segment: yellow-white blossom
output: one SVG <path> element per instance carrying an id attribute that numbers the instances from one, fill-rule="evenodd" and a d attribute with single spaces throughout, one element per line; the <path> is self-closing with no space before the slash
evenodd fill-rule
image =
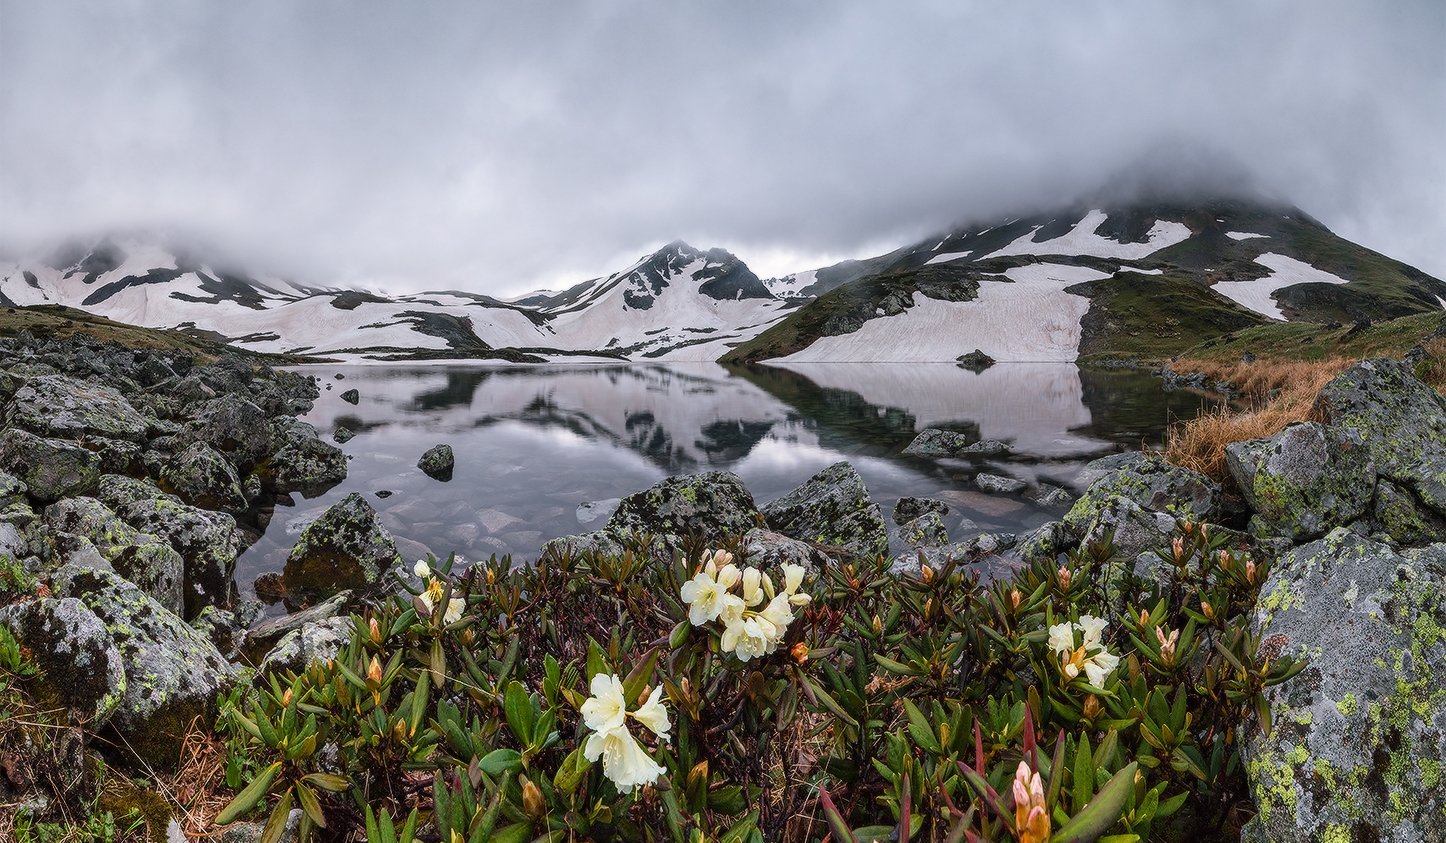
<path id="1" fill-rule="evenodd" d="M 445 585 L 441 579 L 431 578 L 427 587 L 418 597 L 429 611 L 434 613 L 443 596 Z M 460 620 L 466 604 L 464 598 L 457 597 L 448 599 L 448 604 L 443 614 L 443 624 L 449 624 L 455 623 Z"/>
<path id="2" fill-rule="evenodd" d="M 1049 627 L 1048 647 L 1060 657 L 1062 672 L 1067 679 L 1075 679 L 1082 671 L 1091 685 L 1100 688 L 1119 665 L 1119 657 L 1107 651 L 1103 642 L 1103 633 L 1108 624 L 1104 619 L 1084 614 L 1077 623 L 1064 622 Z M 1081 634 L 1081 644 L 1075 645 L 1075 631 Z"/>
<path id="3" fill-rule="evenodd" d="M 727 589 L 705 570 L 698 573 L 690 580 L 681 586 L 680 595 L 684 603 L 689 605 L 689 620 L 692 625 L 699 626 L 718 618 L 724 606 L 724 598 L 728 594 Z"/>
<path id="4" fill-rule="evenodd" d="M 745 605 L 750 608 L 759 604 L 765 599 L 761 585 L 762 573 L 758 568 L 748 567 L 743 571 L 741 594 Z"/>
<path id="5" fill-rule="evenodd" d="M 654 688 L 647 699 L 631 716 L 653 732 L 664 741 L 668 740 L 668 732 L 670 728 L 670 721 L 668 713 L 662 702 L 662 688 L 659 686 Z"/>
<path id="6" fill-rule="evenodd" d="M 651 758 L 628 730 L 626 722 L 629 715 L 666 741 L 670 724 L 669 716 L 662 702 L 662 687 L 654 688 L 646 701 L 634 712 L 627 712 L 625 691 L 621 679 L 615 674 L 597 674 L 590 682 L 591 695 L 580 708 L 585 726 L 592 731 L 582 748 L 588 761 L 602 759 L 604 773 L 618 789 L 630 791 L 655 782 L 666 770 Z"/>
<path id="7" fill-rule="evenodd" d="M 596 732 L 588 736 L 583 748 L 585 758 L 592 763 L 602 758 L 604 775 L 621 791 L 632 791 L 642 786 L 652 784 L 667 771 L 649 756 L 624 726 L 604 732 Z"/>
<path id="8" fill-rule="evenodd" d="M 430 576 L 431 570 L 427 562 L 419 559 L 415 564 L 413 568 L 413 574 L 419 578 L 425 578 Z"/>
<path id="9" fill-rule="evenodd" d="M 626 711 L 626 704 L 623 684 L 616 675 L 598 673 L 592 678 L 590 685 L 591 696 L 581 705 L 580 712 L 588 729 L 600 733 L 610 731 L 624 726 Z"/>
<path id="10" fill-rule="evenodd" d="M 773 624 L 757 615 L 751 615 L 728 625 L 725 629 L 721 641 L 722 649 L 726 652 L 733 652 L 742 662 L 766 655 L 776 649 L 779 636 L 777 628 Z"/>

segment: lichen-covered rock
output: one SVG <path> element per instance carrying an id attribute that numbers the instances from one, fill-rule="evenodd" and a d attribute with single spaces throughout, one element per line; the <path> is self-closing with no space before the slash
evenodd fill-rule
<path id="1" fill-rule="evenodd" d="M 969 572 L 977 574 L 985 584 L 1010 575 L 1019 570 L 1021 566 L 1017 559 L 1001 555 L 1016 545 L 1017 536 L 1007 533 L 984 533 L 964 541 L 930 547 L 917 547 L 893 557 L 889 572 L 896 576 L 918 576 L 922 571 L 921 565 L 926 564 L 936 572 L 951 561 L 963 564 Z"/>
<path id="2" fill-rule="evenodd" d="M 234 677 L 234 670 L 209 640 L 116 573 L 68 566 L 52 575 L 52 586 L 57 596 L 77 598 L 101 620 L 117 647 L 125 673 L 124 692 L 108 724 L 119 736 L 117 747 L 134 753 L 151 766 L 170 768 L 177 764 L 182 739 L 195 717 L 214 718 L 217 696 Z"/>
<path id="3" fill-rule="evenodd" d="M 607 531 L 617 534 L 636 532 L 665 536 L 702 535 L 712 538 L 741 534 L 757 525 L 757 509 L 752 495 L 737 476 L 725 471 L 668 478 L 644 491 L 623 498 L 607 523 Z"/>
<path id="4" fill-rule="evenodd" d="M 98 457 L 92 452 L 67 441 L 40 437 L 27 431 L 11 428 L 0 433 L 0 469 L 21 480 L 26 486 L 30 495 L 44 504 L 74 494 L 82 494 L 93 488 L 100 474 Z"/>
<path id="5" fill-rule="evenodd" d="M 316 494 L 344 480 L 347 472 L 346 456 L 342 450 L 317 438 L 295 437 L 277 451 L 266 463 L 262 475 L 273 490 L 280 491 L 298 490 L 308 494 Z"/>
<path id="6" fill-rule="evenodd" d="M 550 540 L 541 546 L 539 557 L 569 554 L 575 557 L 596 554 L 604 556 L 616 556 L 621 554 L 624 549 L 617 535 L 605 529 L 586 533 L 564 536 Z"/>
<path id="7" fill-rule="evenodd" d="M 258 667 L 258 675 L 287 671 L 300 672 L 314 661 L 326 661 L 334 658 L 347 644 L 354 629 L 354 623 L 351 617 L 333 617 L 303 625 L 287 633 L 272 650 L 265 654 Z"/>
<path id="8" fill-rule="evenodd" d="M 929 511 L 912 520 L 897 526 L 892 532 L 892 545 L 900 545 L 912 548 L 925 547 L 940 547 L 949 543 L 948 531 L 939 512 Z"/>
<path id="9" fill-rule="evenodd" d="M 197 438 L 228 457 L 244 470 L 270 453 L 272 449 L 271 431 L 266 412 L 247 399 L 234 394 L 226 394 L 203 403 L 192 412 L 188 426 Z"/>
<path id="10" fill-rule="evenodd" d="M 352 591 L 343 591 L 313 606 L 288 614 L 265 619 L 246 631 L 239 652 L 252 664 L 257 664 L 286 636 L 305 626 L 319 623 L 343 616 L 352 600 Z"/>
<path id="11" fill-rule="evenodd" d="M 340 398 L 346 402 L 355 405 L 359 403 L 359 391 L 354 388 L 345 391 L 340 394 Z"/>
<path id="12" fill-rule="evenodd" d="M 44 522 L 53 530 L 82 537 L 88 540 L 115 571 L 136 585 L 173 613 L 181 614 L 184 610 L 184 590 L 185 568 L 183 557 L 171 546 L 153 535 L 142 533 L 124 521 L 100 501 L 89 497 L 75 497 L 58 501 L 45 509 Z"/>
<path id="13" fill-rule="evenodd" d="M 1301 541 L 1319 537 L 1335 527 L 1348 524 L 1363 515 L 1370 506 L 1376 471 L 1357 431 L 1305 422 L 1290 425 L 1272 437 L 1233 443 L 1225 447 L 1228 468 L 1253 512 L 1252 528 L 1257 534 Z"/>
<path id="14" fill-rule="evenodd" d="M 338 444 L 344 444 L 355 437 L 355 432 L 348 428 L 341 426 L 337 426 L 333 432 L 332 439 Z"/>
<path id="15" fill-rule="evenodd" d="M 1167 513 L 1200 521 L 1210 521 L 1219 511 L 1220 487 L 1204 475 L 1169 463 L 1157 455 L 1138 451 L 1114 455 L 1093 461 L 1080 472 L 1080 482 L 1088 484 L 1088 488 L 1065 516 L 1064 521 L 1076 530 L 1084 530 L 1118 499 L 1127 499 L 1146 510 Z"/>
<path id="16" fill-rule="evenodd" d="M 394 575 L 401 561 L 392 537 L 378 521 L 376 512 L 359 493 L 351 493 L 304 528 L 284 567 L 283 576 L 288 597 L 304 603 L 310 603 L 327 598 L 343 590 L 369 588 Z"/>
<path id="17" fill-rule="evenodd" d="M 20 479 L 4 472 L 0 472 L 0 510 L 15 504 L 25 502 L 28 488 Z"/>
<path id="18" fill-rule="evenodd" d="M 981 472 L 974 479 L 975 485 L 983 491 L 1000 494 L 1013 494 L 1023 491 L 1027 486 L 1026 482 L 1017 478 Z"/>
<path id="19" fill-rule="evenodd" d="M 1333 426 L 1356 430 L 1379 475 L 1410 491 L 1429 509 L 1446 516 L 1446 398 L 1416 377 L 1404 362 L 1380 358 L 1356 364 L 1326 385 L 1317 398 L 1316 409 Z"/>
<path id="20" fill-rule="evenodd" d="M 104 622 L 81 601 L 72 597 L 41 599 L 0 608 L 0 620 L 31 653 L 32 658 L 42 671 L 42 680 L 71 712 L 93 728 L 99 728 L 114 714 L 126 691 L 126 675 L 120 652 Z"/>
<path id="21" fill-rule="evenodd" d="M 452 448 L 446 444 L 439 444 L 427 450 L 422 456 L 417 463 L 418 468 L 431 477 L 438 480 L 446 481 L 451 479 L 455 464 L 455 460 Z"/>
<path id="22" fill-rule="evenodd" d="M 839 462 L 818 473 L 803 484 L 763 508 L 763 513 L 770 528 L 790 537 L 822 545 L 837 546 L 854 555 L 867 556 L 885 554 L 888 548 L 888 536 L 880 509 L 870 498 L 862 477 L 848 462 Z"/>
<path id="23" fill-rule="evenodd" d="M 232 597 L 234 566 L 243 541 L 233 516 L 189 506 L 174 496 L 130 478 L 108 475 L 100 479 L 96 492 L 97 497 L 125 522 L 140 532 L 150 534 L 167 543 L 180 554 L 184 567 L 183 590 L 184 617 L 194 618 L 206 605 L 226 605 Z"/>
<path id="24" fill-rule="evenodd" d="M 892 511 L 892 518 L 895 524 L 901 525 L 918 518 L 927 513 L 935 513 L 942 517 L 948 513 L 950 507 L 946 502 L 935 499 L 904 496 L 898 499 Z"/>
<path id="25" fill-rule="evenodd" d="M 1058 507 L 1071 507 L 1076 499 L 1073 493 L 1066 489 L 1046 483 L 1041 483 L 1025 496 L 1040 506 L 1053 508 Z"/>
<path id="26" fill-rule="evenodd" d="M 143 439 L 147 431 L 147 422 L 118 391 L 110 387 L 74 380 L 61 376 L 47 376 L 30 379 L 15 393 L 10 414 L 10 423 L 43 436 L 74 439 L 87 435 L 134 441 Z"/>
<path id="27" fill-rule="evenodd" d="M 1446 518 L 1421 505 L 1410 491 L 1389 480 L 1381 479 L 1376 485 L 1372 514 L 1371 527 L 1390 542 L 1401 545 L 1416 545 L 1446 541 Z"/>
<path id="28" fill-rule="evenodd" d="M 222 455 L 204 442 L 196 441 L 170 459 L 161 470 L 159 479 L 165 488 L 189 504 L 206 509 L 236 512 L 245 509 L 247 504 L 235 467 Z"/>
<path id="29" fill-rule="evenodd" d="M 995 439 L 976 440 L 963 433 L 935 428 L 926 428 L 917 435 L 903 451 L 902 454 L 931 457 L 991 457 L 1002 456 L 1010 453 L 1011 449 L 1008 443 Z"/>
<path id="30" fill-rule="evenodd" d="M 1275 726 L 1268 737 L 1255 728 L 1242 735 L 1247 771 L 1259 812 L 1244 839 L 1289 843 L 1341 840 L 1446 841 L 1446 787 L 1442 762 L 1446 754 L 1446 544 L 1403 553 L 1343 529 L 1282 555 L 1270 572 L 1252 621 L 1266 649 L 1309 662 L 1306 668 L 1289 682 L 1266 690 Z"/>
<path id="31" fill-rule="evenodd" d="M 761 528 L 753 528 L 744 535 L 739 546 L 745 560 L 750 566 L 774 569 L 783 565 L 800 565 L 811 571 L 816 571 L 831 563 L 829 556 L 809 543 L 790 538 L 781 534 Z"/>

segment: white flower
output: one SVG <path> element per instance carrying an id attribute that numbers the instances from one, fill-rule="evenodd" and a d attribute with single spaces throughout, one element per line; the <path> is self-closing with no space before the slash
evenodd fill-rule
<path id="1" fill-rule="evenodd" d="M 1119 662 L 1119 657 L 1102 650 L 1085 661 L 1083 669 L 1090 684 L 1096 687 L 1102 687 L 1107 678 L 1116 668 Z"/>
<path id="2" fill-rule="evenodd" d="M 419 578 L 425 578 L 429 576 L 432 571 L 426 561 L 418 559 L 413 568 L 413 574 Z"/>
<path id="3" fill-rule="evenodd" d="M 720 587 L 726 590 L 730 589 L 739 582 L 742 573 L 738 567 L 730 562 L 720 567 L 716 578 Z"/>
<path id="4" fill-rule="evenodd" d="M 609 732 L 624 727 L 626 711 L 623 683 L 616 674 L 605 674 L 599 673 L 592 678 L 590 685 L 591 696 L 582 704 L 580 710 L 587 728 L 598 733 Z"/>
<path id="5" fill-rule="evenodd" d="M 793 619 L 791 608 L 788 595 L 779 593 L 775 596 L 758 615 L 766 620 L 776 628 L 778 638 L 780 638 Z"/>
<path id="6" fill-rule="evenodd" d="M 1074 641 L 1074 626 L 1067 621 L 1049 627 L 1048 647 L 1057 654 L 1062 655 L 1073 652 L 1075 648 Z"/>
<path id="7" fill-rule="evenodd" d="M 622 725 L 612 729 L 590 735 L 584 745 L 584 755 L 589 762 L 602 758 L 604 775 L 612 781 L 619 791 L 631 791 L 654 782 L 667 771 L 654 761 Z"/>
<path id="8" fill-rule="evenodd" d="M 740 621 L 743 617 L 746 609 L 743 598 L 735 594 L 727 593 L 722 596 L 722 605 L 717 619 L 726 625 Z"/>
<path id="9" fill-rule="evenodd" d="M 727 595 L 727 589 L 719 584 L 714 577 L 704 571 L 696 574 L 694 578 L 683 584 L 680 590 L 680 596 L 684 603 L 689 605 L 689 620 L 692 625 L 699 626 L 717 618 L 723 609 L 724 599 Z"/>
<path id="10" fill-rule="evenodd" d="M 722 649 L 726 652 L 732 651 L 740 660 L 745 662 L 772 652 L 776 647 L 778 634 L 774 625 L 758 616 L 754 615 L 729 624 L 723 634 L 721 642 Z"/>
<path id="11" fill-rule="evenodd" d="M 1108 624 L 1104 619 L 1089 615 L 1082 615 L 1076 627 L 1083 632 L 1083 644 L 1087 648 L 1099 645 L 1102 640 L 1103 631 L 1107 628 Z"/>
<path id="12" fill-rule="evenodd" d="M 443 623 L 447 625 L 455 623 L 461 619 L 465 604 L 465 598 L 451 598 L 448 603 L 448 607 L 443 617 Z"/>
<path id="13" fill-rule="evenodd" d="M 758 568 L 749 567 L 742 572 L 742 587 L 741 591 L 743 600 L 746 606 L 750 607 L 758 605 L 765 599 L 761 584 L 761 572 Z"/>
<path id="14" fill-rule="evenodd" d="M 784 592 L 789 595 L 797 593 L 802 584 L 803 579 L 806 572 L 805 566 L 794 564 L 785 564 L 781 566 L 785 581 Z"/>
<path id="15" fill-rule="evenodd" d="M 631 715 L 664 741 L 668 740 L 668 731 L 670 727 L 669 715 L 662 703 L 662 689 L 661 686 L 654 688 L 645 702 Z"/>
<path id="16" fill-rule="evenodd" d="M 427 588 L 419 595 L 419 599 L 427 608 L 430 613 L 435 611 L 444 591 L 445 585 L 441 580 L 433 578 L 429 582 Z M 443 624 L 451 624 L 460 620 L 466 605 L 465 598 L 449 598 L 448 604 L 443 616 Z"/>

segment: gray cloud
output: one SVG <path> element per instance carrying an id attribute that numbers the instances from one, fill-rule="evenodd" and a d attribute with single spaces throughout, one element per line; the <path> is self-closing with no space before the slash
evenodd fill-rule
<path id="1" fill-rule="evenodd" d="M 181 227 L 316 280 L 356 279 L 394 288 L 454 287 L 502 293 L 595 275 L 672 238 L 726 246 L 766 269 L 880 251 L 960 220 L 1067 198 L 1108 178 L 1166 136 L 1222 150 L 1339 233 L 1441 276 L 1446 272 L 1446 7 L 1439 2 L 1061 3 L 544 3 L 522 4 L 332 2 L 0 2 L 0 236 L 23 240 L 107 227 Z"/>

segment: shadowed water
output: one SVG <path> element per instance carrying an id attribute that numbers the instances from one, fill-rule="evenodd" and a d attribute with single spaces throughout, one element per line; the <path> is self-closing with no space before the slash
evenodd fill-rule
<path id="1" fill-rule="evenodd" d="M 724 469 L 740 475 L 760 503 L 774 499 L 836 461 L 848 460 L 857 468 L 887 515 L 900 495 L 935 496 L 952 504 L 947 524 L 955 540 L 983 531 L 1019 532 L 1060 516 L 1062 510 L 1033 504 L 1026 495 L 985 494 L 972 485 L 979 470 L 1070 487 L 1083 463 L 1103 454 L 1158 444 L 1169 421 L 1196 415 L 1207 400 L 1195 394 L 1163 391 L 1157 379 L 1136 372 L 1083 371 L 1071 364 L 1000 364 L 978 374 L 951 364 L 814 364 L 729 370 L 715 364 L 499 366 L 311 366 L 325 390 L 307 419 L 327 438 L 339 426 L 357 434 L 342 446 L 350 458 L 348 480 L 319 497 L 276 507 L 263 536 L 240 559 L 237 579 L 244 590 L 258 572 L 279 569 L 302 527 L 349 492 L 362 491 L 398 540 L 405 559 L 454 551 L 472 560 L 502 553 L 531 559 L 550 538 L 600 528 L 606 520 L 607 501 L 638 491 L 669 475 Z M 976 461 L 919 458 L 900 453 L 927 426 L 1009 441 L 1015 452 L 1007 458 Z M 432 479 L 416 468 L 417 457 L 437 443 L 451 444 L 456 455 L 455 473 L 448 483 Z M 356 407 L 339 399 L 346 389 L 360 390 Z"/>

